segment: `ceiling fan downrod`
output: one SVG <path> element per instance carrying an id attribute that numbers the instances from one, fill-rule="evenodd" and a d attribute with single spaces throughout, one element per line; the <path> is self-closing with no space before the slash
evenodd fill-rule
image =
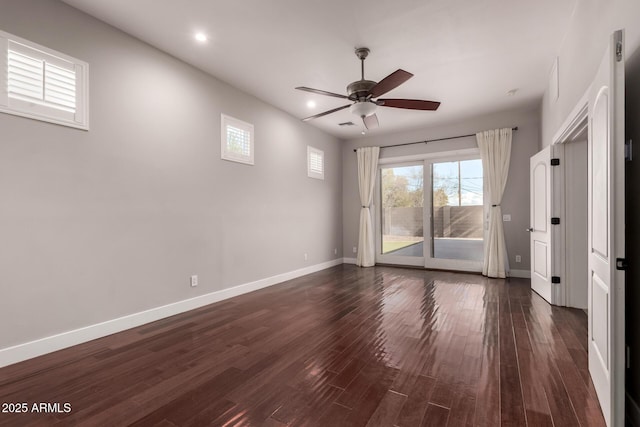
<path id="1" fill-rule="evenodd" d="M 353 82 L 347 86 L 348 98 L 356 102 L 361 102 L 368 101 L 369 99 L 370 90 L 377 84 L 377 82 L 364 79 L 364 61 L 370 52 L 371 51 L 365 47 L 355 48 L 355 53 L 361 62 L 361 80 Z"/>
<path id="2" fill-rule="evenodd" d="M 355 51 L 356 56 L 361 60 L 361 80 L 364 80 L 364 61 L 367 57 L 370 52 L 369 48 L 364 47 L 360 47 L 362 48 L 356 48 Z"/>

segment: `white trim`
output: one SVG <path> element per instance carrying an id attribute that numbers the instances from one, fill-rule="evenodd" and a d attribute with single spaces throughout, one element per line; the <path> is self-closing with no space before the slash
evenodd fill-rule
<path id="1" fill-rule="evenodd" d="M 0 31 L 0 112 L 13 115 L 83 130 L 89 130 L 89 64 L 78 59 L 6 32 Z M 72 66 L 76 74 L 75 88 L 76 92 L 76 98 L 75 113 L 71 113 L 48 104 L 43 104 L 33 101 L 25 100 L 10 96 L 6 84 L 7 80 L 8 64 L 5 57 L 9 49 L 25 50 L 47 62 L 67 69 Z"/>
<path id="2" fill-rule="evenodd" d="M 347 257 L 343 258 L 343 263 L 346 264 L 354 264 L 355 266 L 357 259 L 355 258 L 345 258 Z"/>
<path id="3" fill-rule="evenodd" d="M 585 130 L 588 124 L 588 110 L 589 100 L 588 96 L 591 89 L 588 89 L 567 117 L 554 136 L 551 142 L 553 144 L 557 144 L 572 141 Z"/>
<path id="4" fill-rule="evenodd" d="M 0 350 L 0 367 L 6 366 L 112 334 L 217 302 L 274 285 L 344 263 L 343 257 L 333 260 L 288 272 L 229 288 L 213 292 L 118 318 L 66 332 L 6 348 Z"/>
<path id="5" fill-rule="evenodd" d="M 0 108 L 2 108 L 1 106 L 8 105 L 8 85 L 3 83 L 8 81 L 8 57 L 4 54 L 0 54 Z M 0 52 L 8 52 L 8 48 L 9 40 L 3 35 L 6 33 L 0 32 Z"/>
<path id="6" fill-rule="evenodd" d="M 531 274 L 530 270 L 519 270 L 511 269 L 509 272 L 509 277 L 520 278 L 531 278 Z"/>
<path id="7" fill-rule="evenodd" d="M 383 165 L 397 163 L 413 162 L 422 161 L 430 159 L 438 159 L 451 157 L 480 155 L 479 148 L 475 147 L 476 148 L 471 148 L 456 150 L 450 150 L 434 152 L 422 154 L 393 157 L 381 158 L 379 160 L 379 165 Z M 384 146 L 380 147 L 384 149 Z"/>
<path id="8" fill-rule="evenodd" d="M 561 306 L 567 306 L 567 269 L 566 258 L 567 254 L 566 229 L 567 222 L 570 221 L 567 215 L 565 199 L 565 183 L 567 170 L 565 160 L 565 146 L 560 144 L 555 144 L 551 147 L 551 158 L 558 158 L 560 161 L 560 165 L 550 168 L 551 213 L 551 217 L 557 217 L 561 218 L 561 223 L 551 228 L 550 240 L 551 256 L 551 276 L 557 276 L 561 278 L 561 282 L 551 288 L 551 304 Z M 586 203 L 584 208 L 586 212 Z"/>

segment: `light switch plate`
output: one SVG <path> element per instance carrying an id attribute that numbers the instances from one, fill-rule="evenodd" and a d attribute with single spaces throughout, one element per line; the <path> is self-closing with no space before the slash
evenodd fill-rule
<path id="1" fill-rule="evenodd" d="M 503 222 L 510 222 L 511 220 L 511 215 L 509 214 L 503 214 Z"/>

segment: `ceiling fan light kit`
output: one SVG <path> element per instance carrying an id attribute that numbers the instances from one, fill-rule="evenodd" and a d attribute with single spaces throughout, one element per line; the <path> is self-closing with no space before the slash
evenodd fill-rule
<path id="1" fill-rule="evenodd" d="M 322 95 L 351 100 L 352 103 L 305 118 L 302 121 L 312 120 L 347 108 L 354 114 L 360 117 L 367 129 L 374 129 L 379 124 L 376 112 L 378 106 L 405 109 L 433 111 L 438 109 L 440 102 L 408 99 L 374 99 L 394 89 L 411 78 L 413 74 L 400 69 L 389 75 L 379 82 L 364 79 L 364 61 L 370 52 L 367 47 L 355 48 L 355 54 L 361 62 L 361 79 L 352 83 L 347 86 L 347 95 L 340 94 L 306 87 L 296 87 L 296 89 Z"/>
<path id="2" fill-rule="evenodd" d="M 356 102 L 350 106 L 350 112 L 362 118 L 374 114 L 378 106 L 372 102 L 368 101 L 362 102 Z"/>

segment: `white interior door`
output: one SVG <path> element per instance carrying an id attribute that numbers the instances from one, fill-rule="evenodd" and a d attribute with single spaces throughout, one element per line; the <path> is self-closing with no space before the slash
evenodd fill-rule
<path id="1" fill-rule="evenodd" d="M 551 303 L 552 282 L 551 284 L 552 271 L 551 218 L 551 167 L 550 163 L 552 146 L 549 146 L 530 158 L 530 226 L 529 230 L 530 234 L 531 256 L 531 281 L 532 289 L 546 300 Z"/>
<path id="2" fill-rule="evenodd" d="M 589 296 L 589 308 L 588 348 L 589 370 L 608 426 L 624 426 L 624 272 L 616 270 L 616 258 L 624 258 L 624 57 L 622 41 L 622 31 L 618 31 L 613 35 L 589 92 L 588 198 Z"/>

